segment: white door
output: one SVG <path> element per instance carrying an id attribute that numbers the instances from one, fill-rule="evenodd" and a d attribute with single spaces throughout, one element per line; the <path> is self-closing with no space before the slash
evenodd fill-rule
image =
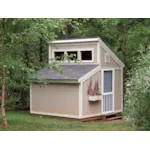
<path id="1" fill-rule="evenodd" d="M 114 82 L 113 84 L 113 75 L 114 77 L 113 72 L 112 70 L 105 70 L 101 73 L 103 73 L 102 76 L 103 77 L 102 79 L 103 81 L 102 80 L 103 85 L 102 83 L 103 88 L 102 86 L 103 91 L 102 92 L 103 96 L 102 103 L 102 112 L 103 114 L 113 112 L 114 110 L 114 99 L 113 86 Z"/>

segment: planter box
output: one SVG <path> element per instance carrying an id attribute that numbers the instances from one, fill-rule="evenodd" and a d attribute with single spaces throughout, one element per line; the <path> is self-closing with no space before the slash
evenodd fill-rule
<path id="1" fill-rule="evenodd" d="M 89 94 L 88 100 L 91 101 L 95 101 L 102 100 L 102 95 L 90 96 Z"/>

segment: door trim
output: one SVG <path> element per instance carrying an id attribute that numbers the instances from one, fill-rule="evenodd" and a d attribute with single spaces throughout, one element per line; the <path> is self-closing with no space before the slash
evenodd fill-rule
<path id="1" fill-rule="evenodd" d="M 115 102 L 114 99 L 115 98 L 114 95 L 115 91 L 114 93 L 115 89 L 115 69 L 102 69 L 101 72 L 102 72 L 101 77 L 101 88 L 102 96 L 103 94 L 102 99 L 101 106 L 102 114 L 104 114 L 113 113 L 114 111 Z M 107 93 L 108 94 L 112 94 L 113 95 L 113 99 L 112 104 L 113 102 L 113 107 L 112 111 L 104 112 L 103 111 L 103 97 L 105 95 L 107 94 L 105 93 L 104 92 L 104 85 L 103 87 L 104 81 L 104 71 L 112 71 L 112 92 Z"/>

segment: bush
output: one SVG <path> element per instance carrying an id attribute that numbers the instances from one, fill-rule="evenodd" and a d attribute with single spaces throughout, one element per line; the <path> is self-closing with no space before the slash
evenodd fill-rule
<path id="1" fill-rule="evenodd" d="M 30 103 L 29 105 L 29 98 L 25 103 L 25 105 L 23 100 L 23 102 L 19 101 L 17 97 L 11 96 L 13 97 L 11 97 L 7 99 L 6 100 L 5 108 L 8 110 L 29 110 L 30 109 L 29 107 Z"/>
<path id="2" fill-rule="evenodd" d="M 15 109 L 16 105 L 16 104 L 18 101 L 18 99 L 14 97 L 12 98 L 6 99 L 6 104 L 5 105 L 6 109 Z"/>
<path id="3" fill-rule="evenodd" d="M 142 56 L 140 59 L 139 63 L 137 63 L 137 67 L 130 73 L 130 77 L 131 77 L 129 81 L 127 81 L 127 85 L 129 85 L 130 86 L 126 89 L 125 100 L 125 109 L 124 107 L 125 112 L 125 116 L 126 116 L 128 121 L 138 130 L 150 130 L 150 56 L 148 56 L 142 55 Z"/>

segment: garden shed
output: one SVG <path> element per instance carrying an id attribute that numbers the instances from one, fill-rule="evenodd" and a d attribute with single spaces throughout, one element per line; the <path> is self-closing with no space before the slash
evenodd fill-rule
<path id="1" fill-rule="evenodd" d="M 71 39 L 61 40 L 57 40 L 49 43 L 49 57 L 48 55 L 49 65 L 51 62 L 51 58 L 55 59 L 57 56 L 68 55 L 73 54 L 78 60 L 82 61 L 84 65 L 75 63 L 74 61 L 69 62 L 62 62 L 61 66 L 65 74 L 63 75 L 56 71 L 47 67 L 40 70 L 36 73 L 31 76 L 30 95 L 30 113 L 33 114 L 53 116 L 81 119 L 116 113 L 123 112 L 123 70 L 124 64 L 120 60 L 113 52 L 99 37 L 96 38 Z M 41 75 L 45 81 L 46 80 L 48 84 L 42 86 L 44 83 L 39 80 Z"/>

